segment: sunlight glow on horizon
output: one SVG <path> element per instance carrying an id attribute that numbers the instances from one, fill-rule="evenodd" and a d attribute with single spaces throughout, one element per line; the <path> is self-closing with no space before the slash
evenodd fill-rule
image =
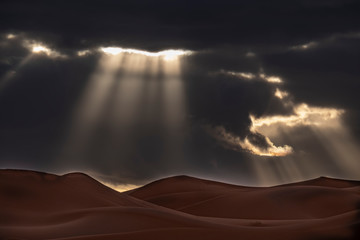
<path id="1" fill-rule="evenodd" d="M 120 192 L 124 192 L 129 191 L 140 187 L 143 185 L 127 184 L 114 184 L 102 181 L 101 182 L 101 183 L 110 188 L 116 191 Z"/>

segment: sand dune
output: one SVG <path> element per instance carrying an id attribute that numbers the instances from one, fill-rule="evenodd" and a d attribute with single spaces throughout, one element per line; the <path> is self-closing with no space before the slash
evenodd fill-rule
<path id="1" fill-rule="evenodd" d="M 130 192 L 129 195 L 158 205 L 199 216 L 251 219 L 253 218 L 275 220 L 288 219 L 307 219 L 328 217 L 354 210 L 354 206 L 360 201 L 360 192 L 349 187 L 360 186 L 360 182 L 345 181 L 327 178 L 321 178 L 299 183 L 267 188 L 253 188 L 222 184 L 215 182 L 193 178 L 185 176 L 180 176 L 161 180 L 150 184 Z"/>
<path id="2" fill-rule="evenodd" d="M 255 188 L 238 186 L 182 176 L 163 179 L 126 193 L 119 193 L 101 184 L 85 174 L 75 173 L 60 176 L 38 172 L 17 170 L 0 170 L 0 239 L 48 239 L 79 240 L 102 239 L 110 240 L 121 239 L 265 239 L 359 239 L 360 217 L 360 182 L 321 178 L 304 182 L 268 188 Z"/>

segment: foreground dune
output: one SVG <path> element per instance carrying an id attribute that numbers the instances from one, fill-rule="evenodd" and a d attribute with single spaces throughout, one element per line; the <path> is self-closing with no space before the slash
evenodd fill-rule
<path id="1" fill-rule="evenodd" d="M 124 193 L 119 193 L 101 184 L 85 174 L 75 173 L 60 176 L 32 171 L 12 170 L 0 170 L 0 239 L 55 239 L 59 240 L 120 239 L 277 239 L 360 239 L 360 182 L 321 178 L 299 183 L 267 188 L 254 188 L 231 185 L 183 176 L 167 178 L 149 184 L 143 187 Z"/>
<path id="2" fill-rule="evenodd" d="M 183 176 L 179 176 L 171 178 L 160 180 L 135 190 L 129 192 L 129 195 L 158 205 L 199 216 L 245 219 L 290 220 L 299 219 L 311 219 L 328 217 L 352 211 L 360 199 L 360 190 L 355 187 L 360 187 L 360 183 L 326 178 L 321 178 L 301 183 L 265 188 L 253 188 L 230 185 Z"/>

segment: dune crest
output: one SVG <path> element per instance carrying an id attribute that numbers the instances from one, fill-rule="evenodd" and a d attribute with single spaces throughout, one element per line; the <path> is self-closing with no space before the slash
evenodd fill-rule
<path id="1" fill-rule="evenodd" d="M 316 179 L 303 182 L 265 188 L 258 188 L 232 185 L 185 176 L 177 176 L 159 180 L 125 193 L 115 192 L 84 173 L 69 173 L 61 176 L 33 171 L 19 170 L 0 170 L 0 239 L 36 239 L 79 240 L 102 239 L 110 240 L 121 239 L 252 239 L 277 239 L 281 240 L 294 239 L 359 239 L 360 219 L 360 182 L 325 178 Z"/>

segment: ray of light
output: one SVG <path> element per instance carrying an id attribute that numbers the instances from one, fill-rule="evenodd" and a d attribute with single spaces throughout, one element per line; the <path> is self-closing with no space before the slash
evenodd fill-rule
<path id="1" fill-rule="evenodd" d="M 65 154 L 65 158 L 81 160 L 85 156 L 83 156 L 89 146 L 88 145 L 94 132 L 94 129 L 99 122 L 104 105 L 109 92 L 115 80 L 116 74 L 123 59 L 123 55 L 112 56 L 104 55 L 99 61 L 98 67 L 90 78 L 89 82 L 80 100 L 74 110 L 73 118 L 69 132 L 68 141 L 64 147 L 63 154 Z"/>
<path id="2" fill-rule="evenodd" d="M 139 105 L 141 96 L 141 89 L 144 79 L 143 79 L 146 61 L 146 57 L 138 54 L 131 55 L 127 53 L 122 67 L 124 71 L 118 84 L 116 93 L 116 97 L 114 107 L 114 120 L 118 126 L 122 126 L 124 128 L 129 128 L 131 124 L 135 123 L 136 118 L 139 110 L 141 109 Z"/>
<path id="3" fill-rule="evenodd" d="M 312 127 L 313 131 L 324 147 L 329 153 L 329 155 L 333 156 L 333 160 L 337 162 L 336 163 L 350 178 L 359 179 L 360 175 L 359 168 L 360 170 L 360 151 L 357 145 L 355 140 L 344 126 L 339 122 L 332 127 L 327 129 L 316 127 Z"/>
<path id="4" fill-rule="evenodd" d="M 72 155 L 71 159 L 79 160 L 85 157 L 87 152 L 93 151 L 89 148 L 91 140 L 100 143 L 94 132 L 101 127 L 101 146 L 95 146 L 102 160 L 113 164 L 122 158 L 121 164 L 130 164 L 131 159 L 139 157 L 136 149 L 144 137 L 160 136 L 160 139 L 167 139 L 162 151 L 168 156 L 178 154 L 181 151 L 176 150 L 181 143 L 178 139 L 178 133 L 181 129 L 181 125 L 185 118 L 186 111 L 180 65 L 180 56 L 188 54 L 188 51 L 172 50 L 161 51 L 156 53 L 133 49 L 127 49 L 115 47 L 100 48 L 103 54 L 97 69 L 91 78 L 82 98 L 74 112 L 74 118 L 70 132 L 69 139 L 65 145 L 69 146 L 65 157 Z M 162 136 L 164 132 L 164 128 L 167 136 Z"/>
<path id="5" fill-rule="evenodd" d="M 164 114 L 164 118 L 165 130 L 168 137 L 168 141 L 166 143 L 164 157 L 172 160 L 172 166 L 175 167 L 180 168 L 182 163 L 183 153 L 182 148 L 183 138 L 182 132 L 185 127 L 186 117 L 186 106 L 184 90 L 184 83 L 181 77 L 181 64 L 180 59 L 174 59 L 171 61 L 163 61 L 163 72 L 165 77 L 163 83 L 163 90 Z"/>
<path id="6" fill-rule="evenodd" d="M 145 64 L 146 66 L 144 78 L 148 79 L 144 83 L 142 87 L 142 91 L 141 96 L 142 94 L 141 106 L 147 106 L 142 109 L 141 118 L 143 122 L 146 122 L 146 124 L 154 125 L 159 122 L 159 119 L 154 118 L 154 116 L 159 116 L 162 109 L 162 104 L 161 106 L 162 101 L 161 96 L 162 86 L 162 82 L 160 70 L 160 66 L 161 58 L 147 58 Z"/>
<path id="7" fill-rule="evenodd" d="M 273 162 L 273 169 L 266 166 L 259 161 L 254 162 L 254 171 L 262 185 L 270 182 L 277 184 L 285 181 L 289 182 L 312 178 L 324 175 L 336 177 L 341 177 L 344 173 L 348 178 L 358 179 L 360 176 L 358 169 L 360 169 L 360 162 L 358 158 L 360 154 L 356 142 L 341 121 L 344 110 L 333 108 L 314 107 L 304 104 L 294 105 L 294 114 L 286 116 L 273 116 L 257 118 L 251 115 L 252 125 L 252 130 L 260 133 L 278 142 L 288 142 L 294 140 L 294 144 L 300 146 L 304 146 L 304 150 L 296 149 L 294 154 L 284 158 L 269 160 Z M 306 136 L 295 136 L 298 132 L 300 128 L 309 130 Z M 306 146 L 306 141 L 311 140 L 314 146 Z M 318 159 L 326 155 L 326 159 Z M 306 153 L 307 149 L 311 152 Z"/>
<path id="8" fill-rule="evenodd" d="M 175 60 L 171 62 L 165 62 L 163 65 L 163 71 L 165 75 L 164 84 L 164 91 L 165 113 L 165 117 L 166 121 L 171 127 L 178 126 L 180 121 L 184 118 L 185 110 L 184 102 L 185 103 L 184 97 L 183 82 L 180 75 L 180 64 L 179 60 Z"/>

